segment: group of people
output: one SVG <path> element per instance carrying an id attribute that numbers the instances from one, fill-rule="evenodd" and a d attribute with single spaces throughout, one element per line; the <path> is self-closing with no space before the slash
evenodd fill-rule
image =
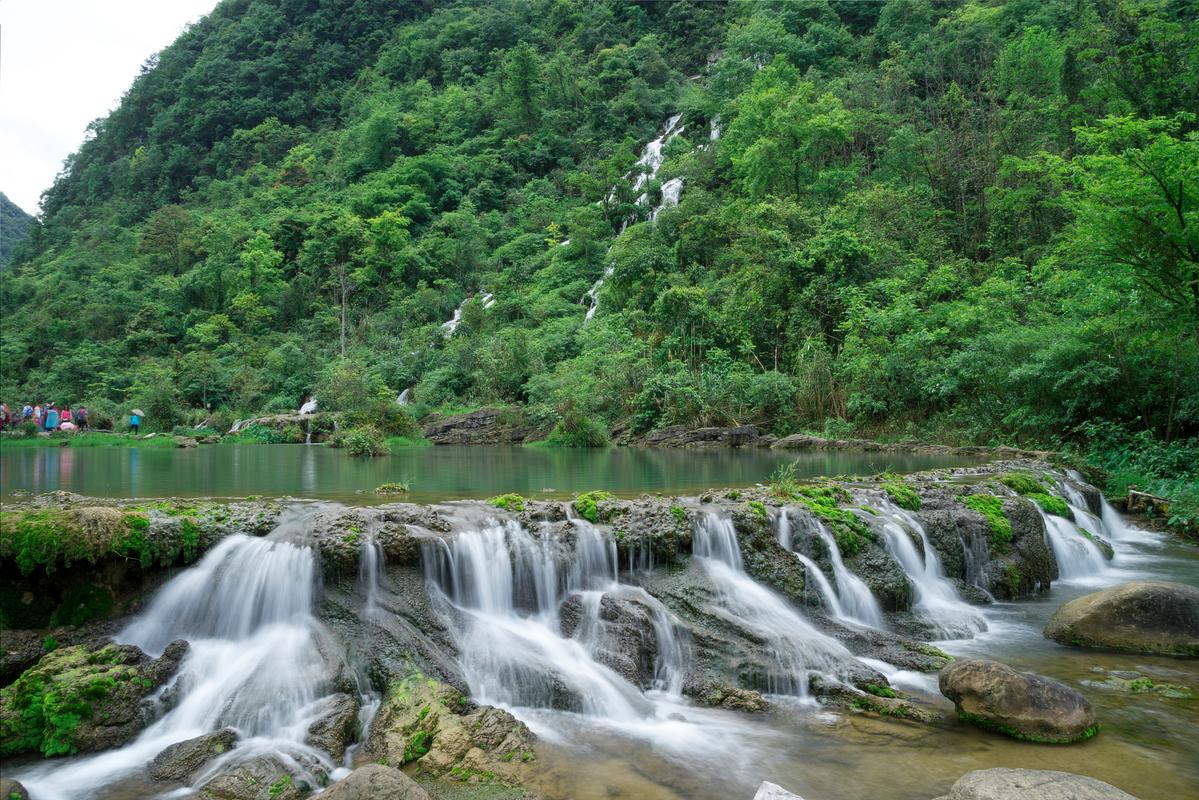
<path id="1" fill-rule="evenodd" d="M 38 431 L 52 432 L 58 430 L 86 430 L 89 426 L 87 408 L 82 406 L 74 410 L 66 403 L 60 409 L 55 403 L 47 403 L 44 407 L 40 404 L 34 405 L 25 404 L 18 414 L 10 409 L 6 404 L 0 404 L 0 430 L 14 430 L 28 423 L 32 423 Z"/>

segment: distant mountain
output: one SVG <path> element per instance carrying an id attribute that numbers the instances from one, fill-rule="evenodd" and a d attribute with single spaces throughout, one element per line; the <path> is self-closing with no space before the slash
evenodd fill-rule
<path id="1" fill-rule="evenodd" d="M 29 230 L 34 221 L 32 217 L 10 200 L 7 196 L 0 192 L 0 269 L 4 269 L 9 264 L 15 248 L 28 237 Z"/>

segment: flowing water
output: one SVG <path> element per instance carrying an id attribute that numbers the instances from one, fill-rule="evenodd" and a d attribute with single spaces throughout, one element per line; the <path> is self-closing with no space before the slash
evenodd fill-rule
<path id="1" fill-rule="evenodd" d="M 1059 581 L 1090 580 L 1102 576 L 1108 567 L 1107 560 L 1097 544 L 1085 536 L 1075 524 L 1067 519 L 1040 511 L 1050 543 L 1059 567 Z M 1077 518 L 1086 512 L 1078 508 L 1073 508 Z"/>
<path id="2" fill-rule="evenodd" d="M 816 581 L 823 600 L 834 618 L 842 622 L 881 629 L 886 628 L 881 607 L 863 580 L 845 567 L 840 550 L 834 538 L 820 520 L 809 514 L 798 512 L 790 508 L 783 508 L 776 518 L 776 535 L 780 544 L 788 550 L 793 550 L 792 514 L 797 513 L 805 531 L 810 535 L 820 539 L 828 554 L 836 584 L 835 590 L 817 564 L 805 555 L 797 551 L 792 551 Z"/>

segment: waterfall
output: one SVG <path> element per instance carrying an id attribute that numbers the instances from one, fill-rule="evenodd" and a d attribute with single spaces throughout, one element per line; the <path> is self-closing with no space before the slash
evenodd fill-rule
<path id="1" fill-rule="evenodd" d="M 665 146 L 676 136 L 683 132 L 684 127 L 676 127 L 681 118 L 681 114 L 675 114 L 666 121 L 662 135 L 646 144 L 634 168 L 639 173 L 635 179 L 632 188 L 635 192 L 644 189 L 648 182 L 656 176 L 665 158 L 663 151 Z M 599 292 L 604 284 L 614 273 L 615 265 L 610 263 L 581 299 L 580 302 L 589 306 L 584 319 L 585 325 L 595 316 L 599 305 Z M 650 220 L 654 219 L 659 211 L 669 205 L 677 205 L 683 182 L 681 178 L 677 178 L 662 186 L 663 203 L 650 212 Z M 642 192 L 635 201 L 639 205 L 644 205 L 648 199 L 648 193 Z M 626 220 L 621 223 L 620 233 L 622 233 L 630 222 Z M 609 195 L 609 200 L 615 196 L 616 190 L 614 186 Z"/>
<path id="2" fill-rule="evenodd" d="M 574 547 L 565 570 L 560 564 L 567 537 L 556 537 L 548 525 L 535 536 L 517 522 L 489 520 L 424 549 L 423 560 L 432 591 L 453 609 L 446 617 L 460 644 L 460 665 L 474 698 L 480 702 L 527 709 L 573 708 L 585 716 L 630 723 L 666 716 L 668 711 L 598 659 L 605 644 L 600 605 L 605 596 L 635 600 L 650 609 L 658 647 L 654 686 L 677 696 L 685 669 L 685 651 L 674 620 L 662 604 L 640 589 L 618 583 L 615 541 L 593 524 L 572 518 L 566 531 L 573 535 Z M 561 633 L 560 605 L 571 596 L 578 596 L 581 608 L 579 624 L 571 637 Z"/>
<path id="3" fill-rule="evenodd" d="M 363 612 L 367 619 L 371 619 L 378 613 L 379 579 L 383 567 L 384 559 L 382 544 L 377 541 L 374 532 L 375 524 L 372 520 L 362 541 L 362 550 L 359 562 L 358 584 L 362 589 L 364 596 Z"/>
<path id="4" fill-rule="evenodd" d="M 403 406 L 410 404 L 411 400 L 412 387 L 408 387 L 401 391 L 397 398 L 397 404 Z"/>
<path id="5" fill-rule="evenodd" d="M 715 115 L 710 119 L 709 142 L 715 142 L 720 138 L 722 131 L 722 123 L 720 115 Z"/>
<path id="6" fill-rule="evenodd" d="M 716 514 L 703 514 L 694 525 L 693 552 L 716 590 L 717 596 L 714 611 L 738 627 L 756 634 L 765 642 L 769 657 L 774 661 L 774 670 L 765 677 L 767 692 L 807 697 L 810 672 L 835 674 L 853 657 L 846 648 L 833 638 L 815 629 L 782 597 L 753 580 L 744 572 L 742 558 L 731 518 Z"/>
<path id="7" fill-rule="evenodd" d="M 496 300 L 492 294 L 488 293 L 484 293 L 478 296 L 470 296 L 463 300 L 455 309 L 450 319 L 441 324 L 440 328 L 446 336 L 452 336 L 461 323 L 463 311 L 467 303 L 477 299 L 482 304 L 482 308 L 486 310 L 495 305 Z"/>
<path id="8" fill-rule="evenodd" d="M 1080 531 L 1071 521 L 1055 515 L 1048 514 L 1037 508 L 1043 521 L 1048 539 L 1058 564 L 1059 576 L 1062 580 L 1073 580 L 1098 576 L 1107 570 L 1106 560 L 1100 548 Z"/>
<path id="9" fill-rule="evenodd" d="M 317 398 L 313 396 L 303 403 L 297 413 L 302 416 L 315 413 L 318 409 Z"/>
<path id="10" fill-rule="evenodd" d="M 121 748 L 67 762 L 38 765 L 16 776 L 38 800 L 63 800 L 91 795 L 97 788 L 140 769 L 168 745 L 227 727 L 238 729 L 243 742 L 221 760 L 237 760 L 269 752 L 288 759 L 312 786 L 335 767 L 328 756 L 303 743 L 308 727 L 321 713 L 321 700 L 329 694 L 331 673 L 315 643 L 319 626 L 312 614 L 314 558 L 310 548 L 286 541 L 306 525 L 306 517 L 292 513 L 268 539 L 233 534 L 217 545 L 198 564 L 175 577 L 163 587 L 148 608 L 115 637 L 118 642 L 134 644 L 150 654 L 160 654 L 173 639 L 187 639 L 191 647 L 172 682 L 159 693 L 170 693 L 174 704 L 131 743 Z"/>
<path id="11" fill-rule="evenodd" d="M 864 515 L 868 522 L 876 522 L 876 528 L 883 533 L 887 548 L 906 574 L 914 594 L 913 611 L 932 626 L 938 636 L 945 638 L 968 638 L 987 629 L 986 621 L 979 611 L 962 600 L 953 584 L 946 576 L 938 554 L 932 546 L 924 527 L 914 516 L 884 499 L 874 500 L 880 508 L 880 515 L 877 521 Z M 918 536 L 922 545 L 923 555 L 917 549 L 912 536 Z"/>
<path id="12" fill-rule="evenodd" d="M 814 576 L 833 616 L 841 621 L 881 629 L 886 628 L 881 607 L 865 582 L 845 566 L 836 540 L 820 520 L 808 514 L 801 514 L 800 519 L 807 532 L 820 538 L 828 553 L 836 585 L 835 602 L 831 602 L 828 593 L 832 587 L 817 565 L 805 556 L 797 552 L 795 554 Z M 779 542 L 791 550 L 791 522 L 789 510 L 785 508 L 779 515 Z"/>

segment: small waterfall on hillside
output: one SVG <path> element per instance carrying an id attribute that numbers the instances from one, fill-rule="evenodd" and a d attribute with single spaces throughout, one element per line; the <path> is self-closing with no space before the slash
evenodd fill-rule
<path id="1" fill-rule="evenodd" d="M 881 607 L 870 590 L 860 578 L 845 567 L 839 548 L 834 538 L 820 521 L 808 514 L 801 514 L 800 519 L 805 531 L 820 538 L 826 547 L 836 583 L 835 591 L 817 564 L 793 548 L 792 525 L 789 509 L 785 508 L 779 513 L 777 520 L 777 537 L 781 545 L 792 552 L 805 566 L 816 581 L 821 594 L 833 617 L 843 622 L 882 629 L 886 627 L 883 619 Z"/>
<path id="2" fill-rule="evenodd" d="M 913 611 L 930 624 L 941 638 L 968 638 L 987 629 L 985 618 L 979 611 L 962 600 L 952 582 L 946 577 L 939 556 L 933 547 L 923 526 L 914 516 L 884 499 L 872 500 L 880 507 L 880 516 L 876 519 L 864 514 L 863 519 L 875 523 L 874 528 L 883 532 L 887 549 L 901 566 L 907 576 L 914 593 Z M 913 536 L 919 537 L 923 553 L 917 550 Z"/>
<path id="3" fill-rule="evenodd" d="M 600 611 L 604 596 L 634 600 L 649 608 L 658 645 L 654 686 L 677 695 L 685 669 L 685 650 L 673 620 L 662 604 L 642 590 L 618 583 L 615 541 L 585 520 L 572 519 L 568 527 L 575 540 L 568 567 L 561 567 L 567 541 L 543 531 L 537 537 L 514 521 L 502 523 L 492 519 L 425 548 L 423 562 L 433 590 L 452 606 L 451 626 L 461 643 L 460 664 L 474 698 L 480 702 L 527 709 L 571 708 L 593 718 L 632 723 L 667 715 L 657 702 L 596 658 L 605 645 Z M 580 619 L 573 636 L 562 635 L 561 603 L 573 596 L 580 598 Z"/>
<path id="4" fill-rule="evenodd" d="M 412 386 L 401 391 L 397 398 L 397 404 L 401 406 L 409 405 L 411 401 Z"/>
<path id="5" fill-rule="evenodd" d="M 452 336 L 461 324 L 463 312 L 466 305 L 470 302 L 477 299 L 481 303 L 484 310 L 491 308 L 496 301 L 493 295 L 489 293 L 485 293 L 477 296 L 470 296 L 464 299 L 455 309 L 450 319 L 441 324 L 440 328 L 446 336 Z"/>
<path id="6" fill-rule="evenodd" d="M 639 173 L 635 179 L 632 188 L 634 192 L 643 190 L 657 174 L 665 158 L 664 148 L 673 138 L 683 132 L 684 127 L 678 125 L 682 115 L 676 114 L 667 119 L 661 136 L 646 144 L 634 168 Z M 588 305 L 583 324 L 588 323 L 597 313 L 599 302 L 599 291 L 614 272 L 616 265 L 609 263 L 601 274 L 579 302 Z M 683 186 L 683 179 L 677 178 L 662 185 L 662 203 L 649 213 L 651 222 L 664 207 L 677 205 Z M 634 202 L 643 206 L 648 200 L 647 192 L 642 191 Z M 618 235 L 629 225 L 629 219 L 621 223 Z M 615 196 L 615 186 L 609 193 L 609 199 Z"/>
<path id="7" fill-rule="evenodd" d="M 88 796 L 99 787 L 141 768 L 168 745 L 231 726 L 243 736 L 238 746 L 220 759 L 224 762 L 270 753 L 288 760 L 312 786 L 335 767 L 328 756 L 303 743 L 308 727 L 321 713 L 321 702 L 330 690 L 331 673 L 316 644 L 319 625 L 312 615 L 314 557 L 310 548 L 287 541 L 306 529 L 306 515 L 291 514 L 268 539 L 232 535 L 217 545 L 199 563 L 166 583 L 148 608 L 115 637 L 117 641 L 134 644 L 150 654 L 160 654 L 172 640 L 187 639 L 191 647 L 172 682 L 159 693 L 173 696 L 173 705 L 129 745 L 64 764 L 39 765 L 17 776 L 38 800 L 55 800 Z"/>
<path id="8" fill-rule="evenodd" d="M 767 692 L 807 697 L 810 672 L 835 675 L 852 656 L 841 643 L 812 627 L 784 598 L 750 578 L 744 571 L 741 554 L 732 520 L 718 514 L 705 514 L 698 518 L 694 527 L 693 552 L 717 591 L 716 612 L 734 624 L 761 637 L 775 663 L 775 670 L 765 677 Z"/>

